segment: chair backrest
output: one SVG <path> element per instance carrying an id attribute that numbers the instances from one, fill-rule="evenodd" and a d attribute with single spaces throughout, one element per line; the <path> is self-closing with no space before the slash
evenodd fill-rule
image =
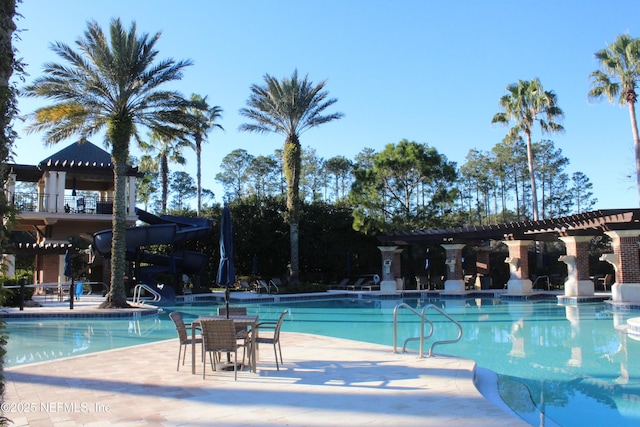
<path id="1" fill-rule="evenodd" d="M 272 284 L 278 287 L 282 286 L 282 282 L 281 279 L 277 278 L 272 278 L 270 281 Z"/>
<path id="2" fill-rule="evenodd" d="M 235 315 L 247 315 L 247 308 L 245 307 L 229 307 L 229 308 L 228 312 L 230 316 Z M 227 313 L 227 308 L 225 307 L 219 307 L 218 310 L 218 315 L 226 315 Z"/>
<path id="3" fill-rule="evenodd" d="M 275 342 L 279 341 L 280 330 L 282 326 L 285 317 L 288 313 L 288 310 L 284 310 L 281 314 L 279 318 L 274 332 L 274 336 L 273 337 Z"/>
<path id="4" fill-rule="evenodd" d="M 360 286 L 365 282 L 365 278 L 363 277 L 359 278 L 358 278 L 354 284 L 352 286 L 356 287 Z"/>
<path id="5" fill-rule="evenodd" d="M 203 345 L 203 351 L 236 351 L 237 345 L 236 331 L 233 320 L 219 319 L 214 319 L 210 320 L 205 320 L 201 321 Z"/>
<path id="6" fill-rule="evenodd" d="M 188 338 L 185 324 L 183 319 L 181 313 L 177 311 L 174 311 L 169 314 L 169 316 L 174 323 L 179 337 L 180 343 L 183 344 L 187 342 Z"/>

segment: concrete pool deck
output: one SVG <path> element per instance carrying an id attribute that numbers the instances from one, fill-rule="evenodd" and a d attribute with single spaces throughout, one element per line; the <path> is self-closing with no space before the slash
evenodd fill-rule
<path id="1" fill-rule="evenodd" d="M 373 425 L 404 426 L 524 426 L 529 424 L 484 397 L 474 385 L 475 362 L 469 360 L 440 356 L 420 360 L 416 353 L 394 354 L 391 347 L 307 334 L 283 332 L 281 338 L 285 366 L 277 372 L 271 345 L 261 345 L 258 372 L 240 371 L 236 382 L 232 372 L 212 372 L 208 366 L 206 378 L 202 378 L 202 363 L 197 363 L 196 374 L 192 376 L 188 356 L 185 366 L 176 371 L 178 343 L 175 339 L 75 357 L 5 369 L 5 415 L 17 426 L 108 426 L 112 425 L 139 426 L 213 425 L 238 426 L 250 425 L 337 426 Z M 95 298 L 81 298 L 74 310 L 96 310 Z M 66 305 L 49 306 L 45 310 L 69 310 L 68 301 Z"/>

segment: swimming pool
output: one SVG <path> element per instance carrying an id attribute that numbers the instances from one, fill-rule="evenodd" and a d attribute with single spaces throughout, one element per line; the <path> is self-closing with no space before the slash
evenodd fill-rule
<path id="1" fill-rule="evenodd" d="M 609 305 L 597 303 L 562 306 L 553 301 L 524 302 L 490 299 L 403 300 L 414 308 L 435 303 L 463 325 L 463 339 L 455 344 L 436 347 L 435 352 L 460 356 L 475 360 L 480 367 L 492 370 L 500 375 L 499 385 L 501 396 L 520 416 L 533 425 L 599 425 L 610 423 L 620 426 L 637 425 L 640 421 L 640 342 L 634 341 L 613 326 L 625 324 L 628 317 L 639 317 L 639 312 L 613 312 Z M 6 360 L 8 366 L 116 348 L 175 337 L 175 329 L 165 313 L 159 315 L 126 320 L 64 319 L 8 321 L 9 338 Z M 393 309 L 400 300 L 374 300 L 340 299 L 248 305 L 248 312 L 258 314 L 263 319 L 275 319 L 285 307 L 290 313 L 283 327 L 284 331 L 309 333 L 387 345 L 393 345 Z M 406 337 L 419 335 L 419 320 L 406 310 L 400 313 L 399 345 Z M 431 317 L 436 325 L 435 339 L 449 339 L 457 334 L 455 326 L 434 312 Z M 216 309 L 209 303 L 175 307 L 188 318 L 211 313 Z M 545 413 L 542 419 L 537 409 Z M 408 348 L 418 349 L 416 343 Z"/>

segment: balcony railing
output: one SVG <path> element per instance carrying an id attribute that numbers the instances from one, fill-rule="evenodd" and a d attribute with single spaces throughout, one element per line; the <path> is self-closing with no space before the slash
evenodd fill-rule
<path id="1" fill-rule="evenodd" d="M 21 193 L 17 192 L 12 195 L 11 200 L 15 208 L 22 212 L 61 212 L 75 214 L 79 213 L 92 214 L 111 214 L 113 210 L 113 199 L 101 197 L 84 195 L 76 196 L 64 196 L 64 209 L 61 211 L 57 208 L 57 197 L 50 197 L 47 195 L 39 195 L 36 193 Z"/>

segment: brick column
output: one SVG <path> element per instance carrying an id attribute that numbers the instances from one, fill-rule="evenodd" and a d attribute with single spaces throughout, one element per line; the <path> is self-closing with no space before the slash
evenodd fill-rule
<path id="1" fill-rule="evenodd" d="M 601 259 L 611 263 L 615 269 L 615 274 L 616 282 L 612 287 L 612 300 L 615 302 L 640 302 L 640 262 L 639 247 L 638 243 L 640 234 L 640 230 L 618 230 L 605 232 L 612 238 L 613 254 L 604 254 Z"/>
<path id="2" fill-rule="evenodd" d="M 476 253 L 477 254 L 476 265 L 477 276 L 476 283 L 476 289 L 491 289 L 490 262 L 490 255 L 491 249 L 487 247 L 479 247 Z"/>
<path id="3" fill-rule="evenodd" d="M 565 296 L 592 296 L 595 292 L 594 282 L 589 279 L 589 246 L 592 236 L 564 236 L 559 238 L 565 243 L 566 251 L 566 255 L 559 258 L 567 264 L 568 278 L 564 285 Z"/>
<path id="4" fill-rule="evenodd" d="M 445 291 L 447 293 L 460 293 L 465 291 L 464 276 L 462 265 L 462 249 L 467 245 L 463 244 L 442 244 L 441 246 L 445 249 L 446 253 L 447 278 L 444 285 Z"/>
<path id="5" fill-rule="evenodd" d="M 521 295 L 531 292 L 532 288 L 532 283 L 529 277 L 528 252 L 528 248 L 531 244 L 531 241 L 519 240 L 511 240 L 507 241 L 503 241 L 507 246 L 509 250 L 509 256 L 504 261 L 509 264 L 510 272 L 510 278 L 507 284 L 508 288 L 508 294 Z"/>

